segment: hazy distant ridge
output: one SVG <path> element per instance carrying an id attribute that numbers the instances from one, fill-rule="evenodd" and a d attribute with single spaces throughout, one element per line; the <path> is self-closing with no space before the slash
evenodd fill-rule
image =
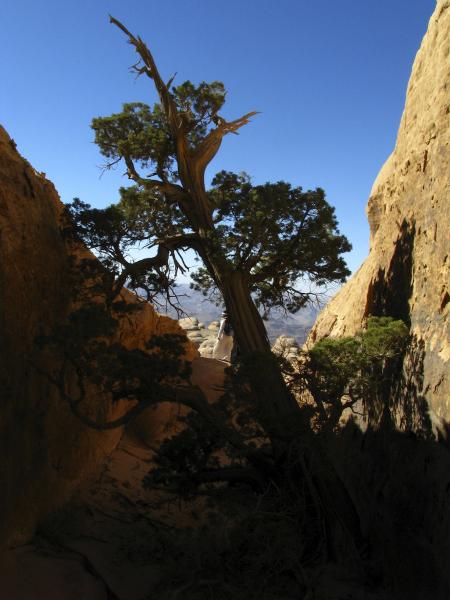
<path id="1" fill-rule="evenodd" d="M 283 315 L 279 313 L 274 313 L 266 324 L 270 340 L 272 343 L 281 335 L 287 335 L 295 337 L 300 345 L 303 343 L 316 318 L 322 307 L 311 306 L 307 306 L 294 315 Z M 220 319 L 221 309 L 202 295 L 200 292 L 190 289 L 188 284 L 179 284 L 176 289 L 177 293 L 180 297 L 180 303 L 183 310 L 187 316 L 197 317 L 199 321 L 208 324 L 212 321 Z M 166 313 L 173 318 L 177 318 L 176 311 L 170 306 Z"/>

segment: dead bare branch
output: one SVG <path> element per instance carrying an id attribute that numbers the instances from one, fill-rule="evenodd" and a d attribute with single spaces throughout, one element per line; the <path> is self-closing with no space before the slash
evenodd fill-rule
<path id="1" fill-rule="evenodd" d="M 167 86 L 161 78 L 153 57 L 149 49 L 140 37 L 136 37 L 119 21 L 110 15 L 110 22 L 115 25 L 128 36 L 129 43 L 134 46 L 142 61 L 144 66 L 139 70 L 140 74 L 145 74 L 153 80 L 169 122 L 169 125 L 176 140 L 182 127 L 182 120 L 179 114 L 176 106 Z"/>

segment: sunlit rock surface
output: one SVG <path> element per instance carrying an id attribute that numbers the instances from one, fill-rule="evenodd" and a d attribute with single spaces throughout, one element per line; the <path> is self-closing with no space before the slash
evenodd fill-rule
<path id="1" fill-rule="evenodd" d="M 407 91 L 405 108 L 401 121 L 395 149 L 381 170 L 373 186 L 367 207 L 371 233 L 371 253 L 358 271 L 327 306 L 317 319 L 308 339 L 309 344 L 326 336 L 337 337 L 354 334 L 363 324 L 368 315 L 387 315 L 402 319 L 410 326 L 413 339 L 405 358 L 401 397 L 397 398 L 400 425 L 410 427 L 415 419 L 420 419 L 421 406 L 428 403 L 432 420 L 436 426 L 443 420 L 450 421 L 450 194 L 450 3 L 446 0 L 439 0 L 430 21 L 428 29 L 416 57 Z"/>
<path id="2" fill-rule="evenodd" d="M 278 337 L 272 347 L 272 351 L 276 354 L 285 358 L 290 361 L 294 361 L 298 358 L 300 349 L 299 350 L 299 345 L 295 337 L 283 335 Z"/>
<path id="3" fill-rule="evenodd" d="M 185 330 L 188 338 L 198 349 L 200 356 L 207 358 L 212 358 L 213 349 L 216 342 L 219 329 L 219 321 L 213 321 L 207 325 L 201 322 L 195 317 L 185 317 L 178 321 L 179 325 Z"/>

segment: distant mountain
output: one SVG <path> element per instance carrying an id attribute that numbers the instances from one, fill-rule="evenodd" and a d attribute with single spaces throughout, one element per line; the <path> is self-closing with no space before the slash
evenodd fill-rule
<path id="1" fill-rule="evenodd" d="M 270 341 L 272 343 L 281 335 L 286 335 L 295 337 L 298 343 L 302 344 L 305 340 L 308 333 L 315 321 L 318 314 L 324 306 L 307 306 L 294 315 L 286 315 L 274 312 L 266 324 Z M 197 317 L 200 322 L 208 324 L 212 321 L 219 320 L 222 309 L 204 297 L 200 292 L 190 289 L 188 284 L 178 284 L 176 288 L 181 307 L 187 316 Z M 176 311 L 170 306 L 167 311 L 158 310 L 173 318 L 178 319 Z"/>

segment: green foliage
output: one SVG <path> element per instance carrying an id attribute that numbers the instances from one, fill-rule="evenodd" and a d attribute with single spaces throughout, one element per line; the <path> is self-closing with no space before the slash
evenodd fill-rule
<path id="1" fill-rule="evenodd" d="M 234 266 L 249 273 L 250 288 L 255 301 L 267 314 L 274 306 L 295 313 L 311 298 L 306 288 L 297 287 L 297 282 L 305 278 L 317 286 L 321 286 L 330 281 L 344 281 L 349 272 L 341 255 L 352 248 L 344 236 L 339 235 L 334 210 L 326 201 L 324 191 L 320 188 L 304 192 L 301 187 L 294 188 L 287 182 L 269 183 L 253 186 L 248 175 L 222 171 L 214 177 L 209 195 L 213 205 L 217 239 L 220 243 L 221 250 Z M 204 268 L 192 276 L 196 288 L 207 294 L 216 286 Z"/>
<path id="2" fill-rule="evenodd" d="M 359 382 L 359 374 L 362 367 L 362 358 L 359 341 L 355 338 L 329 339 L 328 338 L 318 342 L 310 351 L 307 359 L 308 379 L 308 387 L 314 397 L 324 402 L 334 402 L 342 397 L 350 383 L 355 377 Z"/>
<path id="3" fill-rule="evenodd" d="M 184 233 L 193 232 L 188 221 L 179 206 L 173 203 L 168 203 L 162 194 L 150 189 L 140 186 L 131 186 L 127 188 L 119 188 L 120 200 L 117 205 L 127 226 L 128 232 L 134 234 L 141 247 L 150 247 L 154 239 L 163 239 L 168 236 Z"/>
<path id="4" fill-rule="evenodd" d="M 93 118 L 92 127 L 95 133 L 95 140 L 104 156 L 110 160 L 109 165 L 113 165 L 122 158 L 128 157 L 135 161 L 144 169 L 152 169 L 162 179 L 178 180 L 178 176 L 175 168 L 176 156 L 175 142 L 162 107 L 156 102 L 152 108 L 143 103 L 136 102 L 123 104 L 122 112 L 113 114 L 108 117 Z M 190 141 L 194 146 L 204 139 L 213 124 L 217 124 L 220 119 L 218 112 L 224 103 L 225 91 L 223 83 L 216 81 L 208 84 L 203 82 L 196 86 L 188 80 L 181 85 L 172 87 L 170 92 L 182 118 L 184 127 Z"/>
<path id="5" fill-rule="evenodd" d="M 390 317 L 369 317 L 366 330 L 362 333 L 361 337 L 362 353 L 366 356 L 368 361 L 386 360 L 397 356 L 402 353 L 408 334 L 408 327 L 400 320 L 395 320 Z"/>
<path id="6" fill-rule="evenodd" d="M 194 146 L 200 142 L 207 134 L 212 124 L 217 125 L 221 119 L 217 112 L 222 108 L 225 101 L 226 90 L 223 83 L 219 81 L 214 81 L 210 83 L 203 82 L 196 86 L 189 81 L 187 81 L 176 87 L 172 87 L 172 96 L 179 111 L 183 118 L 184 126 L 189 133 L 189 140 Z"/>
<path id="7" fill-rule="evenodd" d="M 108 268 L 113 274 L 117 276 L 119 270 L 111 250 L 115 246 L 120 243 L 122 251 L 125 252 L 135 244 L 135 237 L 132 232 L 128 229 L 120 209 L 115 205 L 111 205 L 105 209 L 94 209 L 88 204 L 75 197 L 71 204 L 66 205 L 69 215 L 74 226 L 74 233 L 80 237 L 83 241 L 89 240 L 89 247 L 96 252 L 106 268 Z"/>
<path id="8" fill-rule="evenodd" d="M 146 291 L 148 300 L 156 301 L 161 291 L 175 284 L 168 268 L 159 269 L 133 270 L 133 252 L 146 250 L 154 255 L 158 240 L 168 235 L 175 234 L 181 231 L 189 231 L 185 218 L 176 206 L 165 203 L 161 195 L 151 190 L 131 186 L 127 188 L 120 188 L 121 199 L 119 203 L 111 205 L 103 209 L 96 209 L 76 198 L 66 206 L 73 230 L 72 234 L 76 235 L 94 252 L 105 268 L 115 279 L 126 269 L 130 269 L 127 278 L 122 283 L 118 291 L 126 281 L 131 289 Z M 111 279 L 110 284 L 112 294 L 113 287 Z"/>
<path id="9" fill-rule="evenodd" d="M 104 156 L 112 161 L 110 164 L 114 164 L 124 156 L 128 156 L 140 163 L 143 168 L 154 167 L 168 175 L 173 163 L 174 150 L 173 141 L 166 123 L 160 106 L 156 104 L 152 111 L 148 105 L 141 103 L 125 103 L 121 113 L 112 114 L 111 116 L 94 118 L 92 122 L 92 127 L 95 132 L 95 140 Z"/>
<path id="10" fill-rule="evenodd" d="M 186 221 L 176 207 L 167 205 L 161 196 L 149 190 L 142 190 L 135 186 L 127 188 L 120 188 L 121 199 L 119 203 L 111 205 L 103 209 L 92 208 L 90 205 L 75 198 L 72 203 L 66 205 L 70 217 L 75 229 L 75 233 L 104 261 L 118 259 L 121 255 L 131 260 L 130 252 L 137 249 L 149 249 L 154 246 L 155 240 L 188 229 Z"/>
<path id="11" fill-rule="evenodd" d="M 311 299 L 307 286 L 297 285 L 298 281 L 308 281 L 319 287 L 330 281 L 344 281 L 349 272 L 341 255 L 352 248 L 345 237 L 339 234 L 333 208 L 327 203 L 323 189 L 304 192 L 283 182 L 253 186 L 247 175 L 221 172 L 214 178 L 212 187 L 208 194 L 212 204 L 215 229 L 209 233 L 208 254 L 234 269 L 248 273 L 250 290 L 257 305 L 266 314 L 276 307 L 295 313 Z M 140 186 L 120 189 L 121 201 L 102 210 L 92 208 L 76 199 L 68 208 L 78 234 L 88 246 L 95 250 L 107 268 L 118 274 L 125 261 L 132 261 L 130 253 L 136 248 L 150 250 L 163 240 L 171 236 L 192 234 L 194 230 L 178 205 L 168 202 L 160 192 Z M 192 274 L 193 287 L 208 296 L 218 292 L 209 270 L 203 267 Z M 133 288 L 143 287 L 143 277 L 130 276 L 128 284 Z M 159 278 L 149 283 L 147 274 L 147 284 L 155 292 L 162 287 Z"/>
<path id="12" fill-rule="evenodd" d="M 325 338 L 316 343 L 306 354 L 301 362 L 299 378 L 316 402 L 320 420 L 325 424 L 336 426 L 344 408 L 352 408 L 360 400 L 369 412 L 372 405 L 382 400 L 381 396 L 389 393 L 390 389 L 386 384 L 391 384 L 398 359 L 402 356 L 408 336 L 408 329 L 402 321 L 387 317 L 368 317 L 367 327 L 355 336 L 335 339 Z"/>
<path id="13" fill-rule="evenodd" d="M 334 210 L 327 202 L 322 189 L 304 191 L 285 182 L 253 186 L 248 175 L 222 171 L 213 178 L 211 189 L 205 193 L 203 179 L 195 184 L 180 180 L 179 168 L 186 172 L 202 172 L 197 162 L 200 150 L 217 143 L 209 134 L 217 134 L 226 123 L 219 114 L 225 100 L 225 88 L 221 82 L 194 84 L 188 80 L 177 87 L 167 83 L 166 90 L 173 104 L 172 108 L 156 102 L 152 107 L 142 103 L 126 103 L 120 113 L 92 119 L 95 140 L 110 167 L 124 159 L 130 177 L 137 183 L 133 187 L 120 189 L 120 202 L 98 211 L 76 199 L 68 208 L 79 235 L 88 246 L 98 253 L 105 266 L 115 274 L 124 273 L 129 287 L 149 289 L 152 300 L 158 287 L 162 293 L 173 287 L 173 274 L 185 268 L 180 252 L 192 248 L 204 264 L 192 275 L 193 287 L 216 299 L 220 298 L 217 271 L 224 275 L 237 271 L 245 274 L 251 296 L 266 316 L 273 307 L 295 313 L 314 296 L 307 288 L 312 283 L 316 289 L 331 281 L 344 281 L 349 272 L 341 255 L 351 249 L 349 242 L 338 231 Z M 142 275 L 130 267 L 132 250 L 150 250 L 173 236 L 199 235 L 199 205 L 202 212 L 210 213 L 212 226 L 203 231 L 195 243 L 173 247 L 163 276 Z M 175 131 L 171 114 L 175 109 L 180 120 Z M 136 165 L 150 172 L 144 177 L 138 175 Z"/>

